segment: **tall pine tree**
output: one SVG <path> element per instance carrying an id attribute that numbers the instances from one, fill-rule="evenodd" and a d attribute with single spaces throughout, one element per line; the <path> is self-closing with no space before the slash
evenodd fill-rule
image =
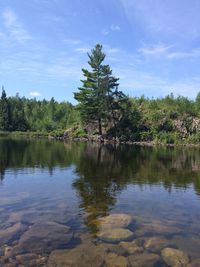
<path id="1" fill-rule="evenodd" d="M 102 123 L 109 120 L 113 113 L 113 104 L 116 98 L 122 93 L 118 91 L 119 79 L 112 76 L 112 71 L 108 65 L 104 65 L 103 62 L 106 56 L 102 50 L 102 45 L 98 44 L 92 49 L 90 54 L 88 53 L 89 60 L 88 63 L 92 69 L 90 71 L 86 69 L 82 69 L 85 80 L 81 80 L 83 87 L 79 88 L 79 92 L 73 94 L 75 98 L 79 103 L 79 107 L 82 118 L 86 123 L 91 122 L 98 122 L 98 126 L 99 134 L 102 135 Z"/>
<path id="2" fill-rule="evenodd" d="M 11 130 L 10 129 L 10 119 L 11 121 L 10 114 L 10 108 L 9 103 L 3 86 L 2 89 L 2 93 L 0 101 L 0 130 L 5 131 Z"/>

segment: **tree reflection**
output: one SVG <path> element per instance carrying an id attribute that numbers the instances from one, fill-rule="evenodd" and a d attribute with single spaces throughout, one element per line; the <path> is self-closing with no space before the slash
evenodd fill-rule
<path id="1" fill-rule="evenodd" d="M 85 213 L 85 223 L 94 234 L 97 231 L 95 222 L 99 217 L 107 215 L 116 202 L 120 192 L 130 185 L 140 186 L 141 189 L 144 185 L 159 185 L 163 187 L 170 193 L 173 188 L 182 189 L 186 189 L 192 186 L 198 195 L 200 195 L 200 150 L 197 148 L 190 148 L 184 149 L 178 148 L 156 147 L 147 147 L 102 145 L 85 143 L 66 143 L 43 140 L 20 140 L 0 139 L 0 179 L 2 180 L 5 176 L 6 170 L 11 169 L 17 173 L 19 169 L 26 168 L 47 168 L 52 175 L 56 167 L 64 168 L 73 165 L 77 176 L 72 185 L 78 196 L 80 201 L 80 209 Z"/>

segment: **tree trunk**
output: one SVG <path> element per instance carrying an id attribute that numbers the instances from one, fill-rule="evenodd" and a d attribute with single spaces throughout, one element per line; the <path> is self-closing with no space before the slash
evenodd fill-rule
<path id="1" fill-rule="evenodd" d="M 102 129 L 101 118 L 98 118 L 98 124 L 99 130 L 99 134 L 102 135 Z"/>

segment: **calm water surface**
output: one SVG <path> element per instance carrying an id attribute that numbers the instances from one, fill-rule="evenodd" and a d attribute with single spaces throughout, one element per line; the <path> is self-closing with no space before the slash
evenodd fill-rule
<path id="1" fill-rule="evenodd" d="M 162 254 L 164 248 L 172 248 L 180 250 L 187 256 L 189 262 L 200 262 L 200 150 L 196 148 L 179 149 L 175 148 L 151 148 L 128 146 L 99 146 L 95 144 L 79 143 L 66 143 L 43 140 L 20 140 L 0 139 L 0 266 L 99 266 L 171 266 Z M 103 234 L 107 226 L 103 218 L 112 214 L 119 214 L 116 220 L 117 228 L 124 229 L 131 235 L 125 238 L 116 234 L 110 240 Z M 120 224 L 128 214 L 132 221 L 126 225 Z M 136 249 L 132 251 L 126 247 L 134 245 Z M 125 241 L 129 243 L 120 242 Z"/>

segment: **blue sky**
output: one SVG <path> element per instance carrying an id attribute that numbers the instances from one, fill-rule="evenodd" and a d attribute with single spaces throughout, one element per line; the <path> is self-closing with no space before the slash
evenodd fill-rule
<path id="1" fill-rule="evenodd" d="M 0 82 L 6 89 L 8 95 L 14 95 L 18 92 L 21 96 L 51 99 L 52 96 L 59 101 L 66 100 L 74 103 L 73 94 L 81 84 L 82 72 L 82 67 L 87 67 L 87 53 L 97 43 L 102 43 L 107 56 L 106 63 L 110 64 L 114 75 L 120 78 L 120 89 L 130 96 L 139 96 L 143 94 L 149 97 L 161 97 L 172 92 L 176 95 L 183 95 L 193 99 L 200 89 L 200 0 L 194 0 L 69 0 L 0 0 Z"/>

